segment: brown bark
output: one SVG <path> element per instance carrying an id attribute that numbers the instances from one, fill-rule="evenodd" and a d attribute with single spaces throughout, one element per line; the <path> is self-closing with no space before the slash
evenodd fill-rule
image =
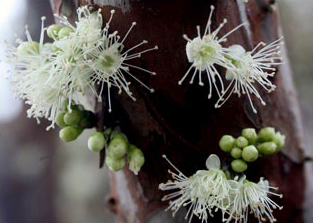
<path id="1" fill-rule="evenodd" d="M 242 28 L 230 36 L 224 46 L 240 44 L 248 51 L 261 41 L 269 43 L 279 38 L 279 25 L 276 12 L 272 10 L 271 1 L 252 0 L 245 4 L 240 1 L 169 1 L 165 0 L 151 1 L 129 1 L 126 9 L 116 8 L 116 13 L 110 27 L 123 35 L 134 20 L 139 25 L 133 30 L 126 43 L 126 48 L 134 45 L 144 39 L 148 40 L 151 44 L 159 46 L 159 51 L 144 55 L 142 59 L 137 61 L 141 66 L 157 72 L 157 76 L 151 77 L 140 72 L 133 71 L 140 79 L 155 89 L 155 93 L 151 94 L 133 81 L 132 90 L 138 101 L 134 102 L 124 94 L 115 96 L 113 112 L 121 115 L 115 115 L 123 132 L 129 137 L 130 142 L 142 149 L 145 155 L 146 162 L 138 176 L 133 175 L 126 167 L 124 171 L 111 174 L 112 190 L 111 206 L 123 221 L 132 222 L 143 222 L 164 208 L 168 204 L 160 201 L 164 193 L 158 190 L 158 184 L 166 181 L 171 177 L 167 173 L 168 165 L 160 156 L 165 153 L 173 163 L 183 172 L 187 175 L 193 174 L 196 170 L 205 168 L 205 160 L 212 153 L 219 155 L 225 161 L 229 161 L 227 157 L 218 147 L 218 141 L 223 134 L 239 135 L 242 128 L 251 127 L 258 129 L 265 126 L 273 126 L 287 137 L 286 146 L 281 153 L 262 158 L 249 166 L 248 179 L 256 181 L 262 176 L 269 180 L 272 185 L 280 187 L 279 192 L 285 195 L 281 200 L 273 199 L 278 203 L 284 206 L 284 210 L 274 212 L 279 222 L 302 222 L 302 205 L 304 197 L 305 181 L 303 165 L 305 157 L 301 139 L 302 131 L 299 109 L 292 80 L 292 75 L 288 66 L 288 61 L 278 69 L 276 76 L 272 80 L 277 86 L 277 90 L 270 94 L 265 93 L 262 89 L 258 88 L 261 95 L 267 103 L 265 107 L 254 97 L 253 102 L 258 110 L 258 114 L 254 114 L 251 109 L 247 98 L 233 96 L 221 109 L 215 109 L 214 104 L 218 97 L 214 94 L 211 100 L 207 100 L 208 88 L 184 83 L 181 87 L 177 83 L 190 66 L 187 60 L 185 50 L 186 41 L 181 37 L 184 33 L 193 38 L 196 34 L 196 25 L 200 25 L 203 29 L 207 21 L 210 4 L 216 5 L 212 21 L 212 25 L 215 29 L 224 18 L 228 18 L 228 23 L 221 31 L 220 36 L 244 21 L 249 23 L 247 28 Z M 102 6 L 105 20 L 109 17 L 111 6 Z M 99 115 L 104 122 L 112 118 L 100 109 Z M 77 1 L 76 5 L 87 3 L 89 1 Z M 96 1 L 100 4 L 110 1 Z"/>

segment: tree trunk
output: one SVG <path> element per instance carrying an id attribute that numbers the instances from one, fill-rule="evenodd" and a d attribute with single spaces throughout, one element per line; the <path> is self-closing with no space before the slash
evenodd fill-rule
<path id="1" fill-rule="evenodd" d="M 207 21 L 211 3 L 216 7 L 212 20 L 213 30 L 227 17 L 228 23 L 220 32 L 220 36 L 241 23 L 248 22 L 247 28 L 242 28 L 229 36 L 225 46 L 240 44 L 248 51 L 261 41 L 269 43 L 281 37 L 277 14 L 270 0 L 251 0 L 246 4 L 239 0 L 215 1 L 177 1 L 173 0 L 137 1 L 122 0 L 118 1 L 100 0 L 92 2 L 76 0 L 75 6 L 90 3 L 97 3 L 102 7 L 105 20 L 109 18 L 111 8 L 117 9 L 110 27 L 118 32 L 123 36 L 133 21 L 138 23 L 125 43 L 127 48 L 145 39 L 152 45 L 158 45 L 160 50 L 144 55 L 137 63 L 142 66 L 157 72 L 157 76 L 149 76 L 140 72 L 134 73 L 142 80 L 156 90 L 152 95 L 133 81 L 131 87 L 138 102 L 134 102 L 125 94 L 119 95 L 115 92 L 113 110 L 121 128 L 131 142 L 143 150 L 147 161 L 137 177 L 126 168 L 122 171 L 111 174 L 112 196 L 109 200 L 112 209 L 116 211 L 121 220 L 128 222 L 136 222 L 155 221 L 160 219 L 160 213 L 169 203 L 160 201 L 164 193 L 158 189 L 159 183 L 167 181 L 170 177 L 166 170 L 170 167 L 162 158 L 162 154 L 166 154 L 171 161 L 186 175 L 191 175 L 199 169 L 205 169 L 205 160 L 212 153 L 216 154 L 223 160 L 228 160 L 227 156 L 217 146 L 222 135 L 227 134 L 238 136 L 243 128 L 252 127 L 259 129 L 265 126 L 272 126 L 287 136 L 286 144 L 282 152 L 274 155 L 262 158 L 249 166 L 248 178 L 256 182 L 263 176 L 273 185 L 280 187 L 279 191 L 284 197 L 275 201 L 284 206 L 284 210 L 273 212 L 279 222 L 302 222 L 302 204 L 304 199 L 305 181 L 303 164 L 305 157 L 301 136 L 303 135 L 298 104 L 286 54 L 283 49 L 283 56 L 286 63 L 280 67 L 272 80 L 277 86 L 276 91 L 268 94 L 259 88 L 261 95 L 268 105 L 264 106 L 254 97 L 253 102 L 259 112 L 255 115 L 249 105 L 248 98 L 232 96 L 228 102 L 220 109 L 215 109 L 214 104 L 218 98 L 215 94 L 211 100 L 207 100 L 208 88 L 184 83 L 181 87 L 177 83 L 190 66 L 187 60 L 185 49 L 186 42 L 182 37 L 183 33 L 191 37 L 196 36 L 196 25 L 200 25 L 203 31 Z M 98 106 L 99 117 L 105 122 L 110 120 L 111 116 L 106 115 L 105 104 Z M 58 12 L 62 5 L 55 4 L 54 10 Z M 254 222 L 253 217 L 248 222 Z"/>

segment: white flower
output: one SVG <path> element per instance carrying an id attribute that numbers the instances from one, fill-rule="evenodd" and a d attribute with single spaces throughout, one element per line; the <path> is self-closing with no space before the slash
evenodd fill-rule
<path id="1" fill-rule="evenodd" d="M 268 45 L 262 42 L 257 45 L 251 52 L 247 52 L 239 45 L 234 45 L 228 48 L 227 52 L 225 53 L 227 58 L 231 59 L 234 67 L 228 69 L 226 75 L 226 79 L 231 81 L 230 83 L 215 105 L 218 108 L 222 106 L 228 99 L 231 95 L 233 93 L 237 94 L 239 98 L 243 94 L 247 94 L 250 104 L 254 112 L 257 113 L 256 109 L 254 108 L 252 100 L 249 94 L 254 94 L 260 100 L 263 105 L 266 105 L 254 85 L 255 81 L 263 88 L 268 92 L 275 90 L 276 86 L 269 81 L 269 77 L 273 77 L 276 69 L 272 66 L 276 66 L 282 64 L 282 59 L 280 55 L 280 47 L 282 43 L 281 38 Z M 261 50 L 257 50 L 260 46 L 265 46 Z"/>
<path id="2" fill-rule="evenodd" d="M 169 172 L 175 181 L 169 181 L 166 183 L 159 184 L 159 189 L 164 190 L 177 190 L 177 191 L 163 197 L 163 200 L 170 200 L 169 207 L 165 210 L 172 209 L 173 217 L 182 206 L 190 205 L 187 213 L 185 217 L 190 223 L 194 214 L 203 222 L 207 222 L 209 214 L 211 217 L 217 209 L 226 209 L 230 203 L 229 192 L 231 189 L 225 174 L 220 168 L 220 162 L 219 157 L 213 154 L 207 159 L 206 164 L 208 170 L 200 170 L 190 177 L 187 177 L 181 172 L 163 155 L 163 156 L 177 172 L 177 174 L 169 170 Z"/>
<path id="3" fill-rule="evenodd" d="M 101 88 L 99 96 L 100 96 L 106 84 L 108 92 L 109 112 L 111 112 L 111 107 L 110 92 L 111 86 L 117 87 L 119 90 L 119 94 L 124 91 L 135 101 L 135 97 L 133 97 L 131 92 L 129 86 L 132 83 L 128 81 L 126 77 L 129 76 L 151 92 L 154 92 L 154 89 L 150 88 L 141 81 L 133 74 L 130 71 L 130 67 L 156 76 L 156 73 L 140 67 L 131 64 L 127 61 L 137 58 L 140 58 L 142 54 L 153 50 L 157 50 L 159 48 L 157 46 L 134 53 L 131 54 L 132 51 L 143 45 L 148 43 L 148 41 L 144 40 L 138 44 L 124 51 L 124 42 L 127 38 L 132 29 L 136 24 L 134 21 L 131 26 L 121 41 L 117 31 L 110 33 L 109 30 L 109 25 L 115 11 L 113 9 L 111 12 L 111 16 L 105 27 L 103 31 L 101 40 L 98 41 L 97 46 L 90 52 L 89 57 L 85 65 L 89 67 L 94 74 L 93 80 L 95 84 L 101 84 Z M 101 96 L 97 98 L 101 101 Z"/>
<path id="4" fill-rule="evenodd" d="M 282 195 L 269 190 L 276 190 L 278 189 L 269 185 L 268 181 L 261 178 L 257 184 L 249 181 L 245 179 L 245 175 L 238 181 L 229 181 L 233 188 L 232 203 L 223 214 L 228 213 L 228 217 L 223 216 L 223 221 L 230 222 L 231 220 L 235 220 L 235 222 L 244 223 L 248 223 L 248 216 L 249 212 L 254 214 L 254 215 L 260 222 L 266 220 L 266 217 L 272 223 L 276 221 L 275 217 L 273 215 L 273 209 L 277 209 L 277 207 L 281 211 L 282 207 L 278 205 L 272 200 L 267 195 L 273 195 L 282 198 Z"/>
<path id="5" fill-rule="evenodd" d="M 33 41 L 26 25 L 26 33 L 27 41 L 25 42 L 18 39 L 17 42 L 19 45 L 17 48 L 13 46 L 8 46 L 7 57 L 7 62 L 13 66 L 13 71 L 11 79 L 11 89 L 17 98 L 26 100 L 26 103 L 31 105 L 30 109 L 27 110 L 28 117 L 35 117 L 39 123 L 40 118 L 44 117 L 53 122 L 48 128 L 53 127 L 57 112 L 63 109 L 66 101 L 67 100 L 68 90 L 58 85 L 59 79 L 54 76 L 50 76 L 50 72 L 53 68 L 50 62 L 51 58 L 51 50 L 49 45 L 43 44 L 44 38 L 44 30 L 45 32 L 44 23 L 45 17 L 42 17 L 42 24 L 39 43 Z M 48 84 L 50 83 L 55 83 L 52 85 Z"/>
<path id="6" fill-rule="evenodd" d="M 197 28 L 198 36 L 193 39 L 188 38 L 186 34 L 182 36 L 188 41 L 186 46 L 186 50 L 188 61 L 192 64 L 188 70 L 179 82 L 180 86 L 187 76 L 191 73 L 192 68 L 195 68 L 190 81 L 190 84 L 192 84 L 196 75 L 198 74 L 199 80 L 199 85 L 203 86 L 202 77 L 203 70 L 207 75 L 209 83 L 209 93 L 208 98 L 211 98 L 212 94 L 212 84 L 213 84 L 219 96 L 224 92 L 224 88 L 222 80 L 220 75 L 218 71 L 214 66 L 217 65 L 227 68 L 232 67 L 229 59 L 225 58 L 224 52 L 227 49 L 222 47 L 221 43 L 228 40 L 225 38 L 245 24 L 244 23 L 239 25 L 230 31 L 220 38 L 217 37 L 218 34 L 221 28 L 225 25 L 227 21 L 226 19 L 221 23 L 217 29 L 211 32 L 211 20 L 212 14 L 214 10 L 214 6 L 211 6 L 211 10 L 205 30 L 203 36 L 201 36 L 199 25 Z M 216 84 L 216 79 L 220 82 L 221 86 L 221 92 L 218 88 Z"/>

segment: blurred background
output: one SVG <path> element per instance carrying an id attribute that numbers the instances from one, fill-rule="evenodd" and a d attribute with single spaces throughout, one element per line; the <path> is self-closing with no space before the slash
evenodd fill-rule
<path id="1" fill-rule="evenodd" d="M 59 140 L 57 131 L 46 132 L 47 123 L 37 124 L 35 120 L 26 118 L 26 108 L 22 101 L 15 100 L 9 90 L 9 85 L 6 79 L 8 75 L 7 70 L 11 68 L 0 62 L 0 212 L 0 222 L 25 222 L 37 223 L 41 222 L 50 223 L 64 222 L 73 223 L 116 222 L 114 214 L 110 212 L 106 206 L 106 199 L 109 195 L 109 180 L 107 167 L 98 170 L 98 154 L 92 153 L 87 149 L 86 141 L 92 130 L 86 131 L 75 142 L 65 143 Z M 313 156 L 313 101 L 313 0 L 278 0 L 277 8 L 278 8 L 291 67 L 293 71 L 295 83 L 298 90 L 298 96 L 302 114 L 302 118 L 305 130 L 305 142 L 309 152 Z M 25 38 L 24 28 L 27 23 L 34 40 L 38 41 L 40 29 L 41 16 L 46 15 L 46 26 L 54 22 L 49 0 L 0 0 L 0 61 L 5 59 L 4 48 L 5 50 L 4 39 L 12 44 L 17 37 Z M 313 206 L 313 189 L 308 187 L 306 192 L 307 196 L 305 218 L 306 223 L 313 223 L 313 214 L 311 210 Z M 308 162 L 306 169 L 313 171 L 313 162 Z M 313 176 L 310 176 L 308 184 L 313 185 Z"/>

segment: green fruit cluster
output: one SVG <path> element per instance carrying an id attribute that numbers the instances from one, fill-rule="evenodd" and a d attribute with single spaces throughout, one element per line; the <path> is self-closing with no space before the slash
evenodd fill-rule
<path id="1" fill-rule="evenodd" d="M 231 167 L 234 172 L 240 173 L 246 171 L 248 167 L 247 163 L 256 161 L 260 157 L 264 155 L 270 155 L 279 152 L 285 144 L 285 136 L 279 132 L 275 132 L 275 129 L 272 127 L 265 127 L 260 130 L 257 135 L 255 128 L 246 128 L 242 130 L 241 136 L 235 138 L 230 135 L 225 135 L 220 139 L 219 144 L 220 148 L 225 152 L 229 153 L 234 160 L 231 163 Z"/>
<path id="2" fill-rule="evenodd" d="M 71 111 L 67 111 L 59 112 L 57 115 L 56 120 L 56 124 L 60 127 L 62 128 L 59 133 L 59 137 L 64 141 L 68 142 L 76 140 L 81 133 L 82 133 L 84 129 L 90 127 L 94 116 L 94 114 L 90 111 L 85 110 L 83 106 L 81 105 L 74 105 L 71 107 Z"/>
<path id="3" fill-rule="evenodd" d="M 114 172 L 121 170 L 125 167 L 126 163 L 126 158 L 128 158 L 129 168 L 132 171 L 137 175 L 143 165 L 145 161 L 144 154 L 140 149 L 133 145 L 129 143 L 127 137 L 123 133 L 112 131 L 111 129 L 107 129 L 103 132 L 95 132 L 91 134 L 88 140 L 88 147 L 91 151 L 98 152 L 102 150 L 107 146 L 107 152 L 106 156 L 105 161 L 110 170 Z"/>

